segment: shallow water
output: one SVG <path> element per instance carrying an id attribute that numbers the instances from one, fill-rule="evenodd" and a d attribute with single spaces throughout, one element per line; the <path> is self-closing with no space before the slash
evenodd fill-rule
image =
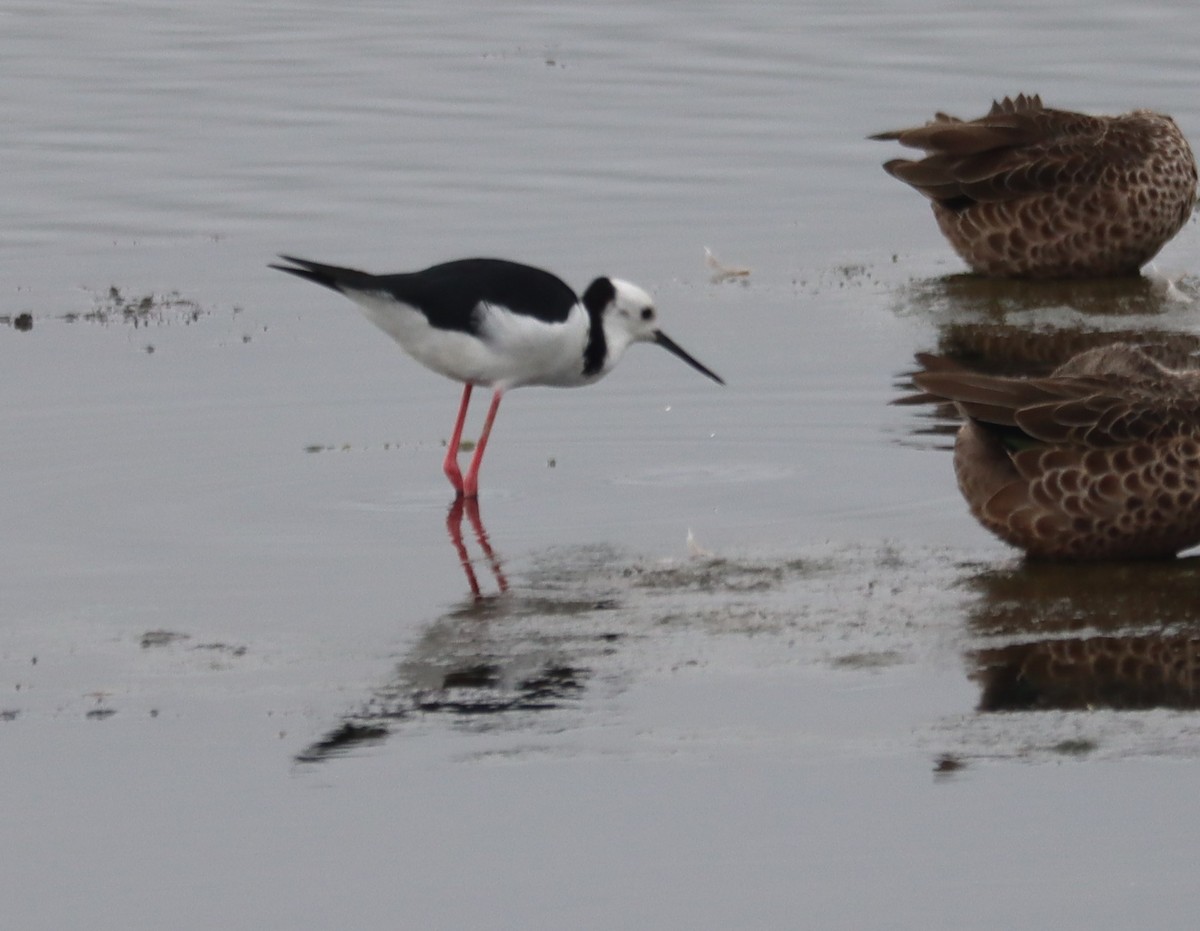
<path id="1" fill-rule="evenodd" d="M 1104 113 L 1152 106 L 1200 139 L 1193 66 L 1200 24 L 1188 6 L 1006 5 L 961 13 L 938 4 L 578 5 L 347 7 L 273 1 L 179 5 L 123 2 L 0 6 L 4 293 L 0 334 L 0 555 L 0 725 L 11 804 L 1 815 L 0 898 L 19 927 L 738 927 L 844 927 L 1177 925 L 1191 903 L 1200 727 L 1192 685 L 1194 562 L 1096 569 L 1028 566 L 972 522 L 954 486 L 944 412 L 901 405 L 916 351 L 950 351 L 997 368 L 1044 366 L 1075 347 L 1131 333 L 1195 341 L 1195 225 L 1187 226 L 1141 283 L 1003 285 L 966 278 L 920 199 L 878 168 L 895 150 L 864 137 L 945 110 L 973 117 L 996 95 L 1037 90 L 1051 104 Z M 628 277 L 655 293 L 669 334 L 729 382 L 723 390 L 656 350 L 634 349 L 611 377 L 587 391 L 522 390 L 507 397 L 483 474 L 479 514 L 453 514 L 439 466 L 459 391 L 409 361 L 343 301 L 265 268 L 279 251 L 386 272 L 476 253 L 544 264 L 580 288 L 596 273 Z M 714 283 L 703 248 L 750 277 Z"/>

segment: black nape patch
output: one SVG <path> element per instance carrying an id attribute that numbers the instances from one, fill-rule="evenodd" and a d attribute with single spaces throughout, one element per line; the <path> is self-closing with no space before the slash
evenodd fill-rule
<path id="1" fill-rule="evenodd" d="M 582 302 L 589 315 L 597 316 L 616 298 L 616 288 L 608 277 L 601 277 L 594 280 L 588 287 L 582 296 Z"/>
<path id="2" fill-rule="evenodd" d="M 589 317 L 589 334 L 583 357 L 583 375 L 590 376 L 598 374 L 603 367 L 607 353 L 607 348 L 602 319 L 604 310 L 616 299 L 616 288 L 608 277 L 601 277 L 594 280 L 585 291 L 581 301 Z"/>

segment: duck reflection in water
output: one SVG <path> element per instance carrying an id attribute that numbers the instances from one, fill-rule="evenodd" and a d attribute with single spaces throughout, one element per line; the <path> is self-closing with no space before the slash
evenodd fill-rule
<path id="1" fill-rule="evenodd" d="M 968 653 L 972 679 L 980 685 L 980 712 L 1096 709 L 1133 710 L 1164 708 L 1191 710 L 1200 708 L 1200 601 L 1194 596 L 1200 580 L 1200 558 L 1192 557 L 1169 562 L 1084 565 L 1026 562 L 980 572 L 969 584 L 980 595 L 969 616 L 972 633 L 994 643 Z"/>
<path id="2" fill-rule="evenodd" d="M 976 670 L 972 677 L 981 685 L 980 711 L 988 712 L 1034 710 L 1089 710 L 1097 708 L 1120 710 L 1145 710 L 1158 707 L 1185 710 L 1200 709 L 1200 636 L 1138 635 L 1041 640 L 979 651 L 975 657 Z"/>

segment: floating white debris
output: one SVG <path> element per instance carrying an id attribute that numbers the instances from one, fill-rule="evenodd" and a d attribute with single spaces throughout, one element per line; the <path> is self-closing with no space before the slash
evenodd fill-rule
<path id="1" fill-rule="evenodd" d="M 686 543 L 688 555 L 693 558 L 710 558 L 714 557 L 714 553 L 706 549 L 699 544 L 696 539 L 692 529 L 689 526 L 687 534 Z"/>
<path id="2" fill-rule="evenodd" d="M 704 247 L 705 259 L 706 266 L 710 269 L 712 283 L 720 283 L 732 279 L 744 279 L 750 277 L 751 271 L 748 267 L 736 266 L 726 266 L 717 259 L 708 247 Z"/>

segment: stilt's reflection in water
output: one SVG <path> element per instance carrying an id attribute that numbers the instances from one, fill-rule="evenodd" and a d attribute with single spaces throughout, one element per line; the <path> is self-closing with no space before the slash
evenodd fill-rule
<path id="1" fill-rule="evenodd" d="M 487 597 L 482 592 L 471 556 L 462 535 L 462 522 L 464 514 L 469 522 L 475 539 L 496 582 L 499 594 L 507 591 L 508 583 L 504 574 L 501 561 L 494 552 L 481 519 L 477 499 L 458 496 L 447 513 L 446 528 L 467 578 L 473 598 L 478 601 Z"/>

